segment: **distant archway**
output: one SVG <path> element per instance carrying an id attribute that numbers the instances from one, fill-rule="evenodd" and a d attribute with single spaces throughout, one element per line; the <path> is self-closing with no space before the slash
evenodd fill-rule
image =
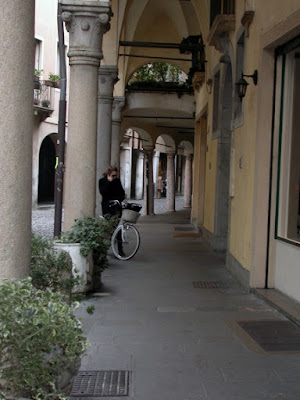
<path id="1" fill-rule="evenodd" d="M 43 141 L 41 145 L 39 157 L 39 172 L 38 195 L 38 203 L 54 202 L 55 173 L 55 165 L 56 153 L 55 146 L 49 135 Z"/>

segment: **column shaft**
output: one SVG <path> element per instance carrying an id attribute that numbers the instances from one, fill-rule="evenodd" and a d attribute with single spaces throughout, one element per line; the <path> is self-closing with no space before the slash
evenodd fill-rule
<path id="1" fill-rule="evenodd" d="M 68 229 L 74 224 L 74 220 L 85 215 L 94 215 L 95 209 L 95 190 L 96 168 L 96 134 L 97 112 L 97 86 L 98 66 L 74 65 L 70 69 L 70 86 L 69 119 L 68 136 L 66 156 L 65 189 L 65 201 L 64 230 Z"/>
<path id="2" fill-rule="evenodd" d="M 5 278 L 22 278 L 29 274 L 30 256 L 31 222 L 32 152 L 33 117 L 34 32 L 34 0 L 25 1 L 21 0 L 3 0 L 1 4 L 0 21 L 0 72 L 1 76 L 0 87 L 0 129 L 1 135 L 0 158 L 1 187 L 0 196 L 0 219 L 1 223 L 0 234 L 0 274 L 1 280 Z"/>
<path id="3" fill-rule="evenodd" d="M 101 205 L 101 196 L 98 189 L 98 182 L 100 178 L 102 178 L 104 172 L 107 166 L 111 164 L 111 147 L 112 125 L 112 115 L 113 93 L 113 87 L 117 80 L 117 67 L 113 66 L 102 66 L 99 68 L 98 85 L 99 90 L 98 97 L 98 111 L 97 134 L 97 168 L 96 191 L 96 214 L 101 214 L 102 210 Z"/>
<path id="4" fill-rule="evenodd" d="M 192 186 L 192 155 L 187 153 L 186 157 L 185 168 L 185 176 L 184 195 L 184 207 L 186 208 L 190 208 L 191 206 Z"/>
<path id="5" fill-rule="evenodd" d="M 167 153 L 167 205 L 167 211 L 171 212 L 175 211 L 175 168 L 174 157 L 174 153 Z"/>
<path id="6" fill-rule="evenodd" d="M 111 148 L 111 165 L 116 165 L 119 169 L 120 163 L 120 139 L 121 117 L 121 109 L 124 107 L 125 103 L 125 97 L 114 97 L 113 103 L 112 114 L 112 125 Z"/>
<path id="7" fill-rule="evenodd" d="M 95 214 L 96 149 L 98 76 L 98 70 L 102 56 L 102 41 L 103 35 L 109 28 L 109 22 L 111 14 L 109 3 L 97 1 L 89 2 L 83 2 L 75 0 L 71 4 L 70 0 L 61 0 L 62 6 L 62 18 L 66 23 L 66 27 L 69 32 L 70 45 L 69 56 L 70 69 L 69 124 L 67 142 L 65 184 L 65 201 L 64 228 L 65 232 L 74 224 L 74 220 L 83 216 Z"/>

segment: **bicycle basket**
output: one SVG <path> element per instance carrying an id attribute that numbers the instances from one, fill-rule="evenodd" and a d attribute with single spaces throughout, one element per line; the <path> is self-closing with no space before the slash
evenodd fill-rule
<path id="1" fill-rule="evenodd" d="M 127 203 L 125 207 L 122 211 L 122 219 L 127 222 L 136 223 L 140 215 L 139 212 L 142 207 L 138 204 L 132 203 Z"/>

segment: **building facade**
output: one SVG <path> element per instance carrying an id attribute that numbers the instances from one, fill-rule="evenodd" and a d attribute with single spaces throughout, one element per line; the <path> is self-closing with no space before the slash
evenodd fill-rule
<path id="1" fill-rule="evenodd" d="M 138 196 L 144 195 L 147 213 L 153 214 L 153 201 L 162 172 L 167 176 L 167 211 L 174 211 L 175 195 L 183 181 L 187 207 L 191 206 L 191 221 L 203 233 L 203 238 L 214 250 L 226 253 L 226 265 L 247 288 L 273 288 L 300 302 L 300 291 L 297 284 L 300 278 L 299 215 L 300 142 L 298 125 L 299 81 L 300 9 L 299 0 L 274 0 L 183 0 L 174 1 L 142 0 L 101 2 L 97 1 L 61 0 L 62 16 L 69 34 L 68 56 L 70 67 L 68 116 L 68 146 L 64 187 L 65 228 L 70 227 L 75 218 L 83 214 L 93 215 L 98 212 L 100 200 L 96 184 L 107 164 L 120 162 L 123 183 Z M 15 150 L 1 160 L 2 177 L 8 166 L 10 171 L 4 182 L 3 202 L 7 196 L 14 199 L 16 194 L 10 185 L 19 170 L 19 182 L 29 182 L 31 132 L 39 131 L 34 142 L 34 155 L 44 139 L 56 131 L 50 127 L 56 112 L 46 117 L 44 131 L 31 127 L 29 93 L 33 85 L 29 86 L 30 69 L 20 78 L 27 103 L 21 106 L 27 116 L 17 126 L 5 103 L 1 111 L 6 113 L 6 124 L 12 132 L 4 142 L 9 150 L 13 144 Z M 159 60 L 174 64 L 185 72 L 193 86 L 193 93 L 174 94 L 167 91 L 129 91 L 127 85 L 132 75 L 140 66 Z M 12 206 L 1 211 L 4 230 L 15 224 L 27 261 L 18 267 L 16 261 L 19 256 L 1 257 L 1 277 L 25 275 L 28 268 L 28 239 L 30 228 L 31 185 L 19 184 L 19 190 L 25 203 L 15 199 Z M 18 5 L 28 17 L 17 27 L 23 38 L 18 58 L 24 56 L 34 71 L 32 46 L 34 1 Z M 19 134 L 21 124 L 26 131 L 27 156 L 23 158 Z M 3 44 L 12 27 L 1 25 L 0 34 Z M 18 221 L 14 211 L 21 208 L 26 214 Z M 7 1 L 5 5 L 9 17 L 15 6 Z M 23 169 L 13 168 L 18 159 L 22 161 Z M 5 253 L 9 238 L 5 238 L 1 253 Z M 1 101 L 7 93 L 1 85 Z M 34 182 L 33 198 L 38 198 L 36 186 Z M 40 33 L 48 22 L 41 20 Z M 14 87 L 18 83 L 14 76 L 10 83 Z M 53 39 L 53 48 L 57 48 L 57 36 Z M 6 69 L 11 64 L 6 55 Z M 22 61 L 16 58 L 14 64 L 18 65 Z M 55 68 L 51 63 L 46 68 Z M 33 182 L 38 180 L 34 173 Z"/>

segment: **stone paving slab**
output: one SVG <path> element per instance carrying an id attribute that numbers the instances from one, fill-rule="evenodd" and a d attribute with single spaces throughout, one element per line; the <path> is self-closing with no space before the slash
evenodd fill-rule
<path id="1" fill-rule="evenodd" d="M 111 257 L 109 268 L 103 274 L 103 295 L 96 294 L 83 302 L 77 313 L 91 345 L 82 361 L 81 370 L 131 370 L 129 396 L 117 399 L 154 400 L 294 400 L 300 398 L 300 354 L 268 354 L 249 346 L 249 339 L 240 335 L 235 328 L 238 320 L 276 319 L 285 320 L 284 316 L 262 300 L 240 286 L 225 268 L 221 257 L 208 251 L 199 238 L 193 244 L 193 250 L 189 251 L 186 239 L 172 237 L 179 221 L 186 221 L 188 211 L 181 211 L 149 223 L 148 217 L 141 217 L 137 226 L 141 234 L 142 244 L 136 256 L 125 263 Z M 200 289 L 193 287 L 193 282 L 202 280 L 226 282 L 226 288 L 210 289 Z M 95 307 L 94 315 L 88 315 L 84 309 L 92 303 Z"/>

